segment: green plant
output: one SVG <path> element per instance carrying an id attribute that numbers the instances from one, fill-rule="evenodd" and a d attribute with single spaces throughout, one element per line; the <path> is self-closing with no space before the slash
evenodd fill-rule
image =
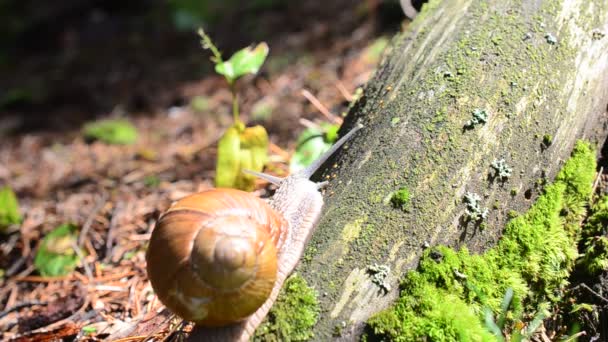
<path id="1" fill-rule="evenodd" d="M 89 123 L 84 126 L 83 133 L 86 140 L 98 140 L 110 144 L 132 144 L 136 142 L 138 134 L 136 128 L 128 121 L 124 119 L 107 119 Z"/>
<path id="2" fill-rule="evenodd" d="M 396 191 L 391 197 L 391 202 L 395 208 L 401 208 L 402 210 L 406 210 L 408 205 L 410 202 L 411 196 L 409 191 L 407 188 L 403 187 Z"/>
<path id="3" fill-rule="evenodd" d="M 264 127 L 259 125 L 248 128 L 240 119 L 238 97 L 236 82 L 239 78 L 247 74 L 256 74 L 267 57 L 269 50 L 267 43 L 260 43 L 255 48 L 247 47 L 236 52 L 227 61 L 223 60 L 220 52 L 203 29 L 199 29 L 198 33 L 201 38 L 201 43 L 203 48 L 211 51 L 212 55 L 211 59 L 215 65 L 215 71 L 225 77 L 232 94 L 232 103 L 233 125 L 228 128 L 218 143 L 218 151 L 215 183 L 217 187 L 230 187 L 245 190 L 253 190 L 255 177 L 242 172 L 246 169 L 261 172 L 268 158 L 268 135 Z"/>
<path id="4" fill-rule="evenodd" d="M 319 128 L 313 127 L 308 128 L 301 133 L 298 139 L 296 150 L 290 161 L 290 170 L 292 173 L 304 169 L 313 162 L 331 147 L 336 140 L 339 127 L 339 125 L 326 123 L 322 123 Z"/>
<path id="5" fill-rule="evenodd" d="M 7 187 L 0 188 L 0 232 L 6 232 L 9 227 L 15 224 L 19 224 L 22 220 L 19 206 L 18 201 L 14 193 L 10 187 L 6 186 Z"/>
<path id="6" fill-rule="evenodd" d="M 35 257 L 34 261 L 34 265 L 38 271 L 43 276 L 60 276 L 68 274 L 76 267 L 79 260 L 78 255 L 75 250 L 76 247 L 77 231 L 76 227 L 70 224 L 63 224 L 49 233 L 43 238 Z"/>

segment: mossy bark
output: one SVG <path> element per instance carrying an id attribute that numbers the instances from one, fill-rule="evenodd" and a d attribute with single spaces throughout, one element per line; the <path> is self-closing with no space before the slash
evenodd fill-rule
<path id="1" fill-rule="evenodd" d="M 608 102 L 608 37 L 603 36 L 608 28 L 608 1 L 591 1 L 506 1 L 457 0 L 451 1 L 432 1 L 426 5 L 407 31 L 395 37 L 375 76 L 347 117 L 345 130 L 359 120 L 366 125 L 328 167 L 322 177 L 332 181 L 326 191 L 324 212 L 298 271 L 318 293 L 321 315 L 315 327 L 315 339 L 327 340 L 333 337 L 349 340 L 360 333 L 366 320 L 374 313 L 385 308 L 397 297 L 399 280 L 415 265 L 425 246 L 443 244 L 455 247 L 465 245 L 472 251 L 482 251 L 496 243 L 510 211 L 526 211 L 546 179 L 552 179 L 580 136 L 603 138 L 600 121 Z M 468 215 L 464 198 L 467 193 L 479 195 L 479 210 L 488 209 L 488 215 Z M 509 178 L 496 177 L 492 162 L 502 158 L 512 171 Z M 380 281 L 366 268 L 375 264 L 390 266 L 388 277 Z M 393 195 L 404 188 L 410 196 L 406 204 L 394 206 Z"/>

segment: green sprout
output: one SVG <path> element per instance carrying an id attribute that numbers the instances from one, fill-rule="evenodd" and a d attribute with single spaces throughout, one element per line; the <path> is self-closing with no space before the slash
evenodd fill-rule
<path id="1" fill-rule="evenodd" d="M 126 119 L 106 119 L 97 121 L 86 124 L 83 128 L 83 134 L 86 140 L 98 140 L 107 144 L 126 145 L 132 144 L 137 141 L 138 133 L 136 128 Z"/>
<path id="2" fill-rule="evenodd" d="M 261 172 L 268 159 L 268 149 L 269 141 L 267 132 L 263 126 L 246 127 L 240 119 L 238 96 L 236 81 L 244 75 L 257 73 L 268 55 L 269 49 L 267 43 L 260 43 L 255 48 L 247 47 L 236 52 L 228 60 L 224 61 L 219 50 L 202 28 L 197 32 L 201 38 L 201 44 L 203 49 L 211 51 L 212 55 L 211 59 L 215 66 L 215 71 L 224 76 L 229 86 L 232 96 L 232 105 L 233 125 L 229 127 L 219 141 L 215 183 L 219 187 L 232 187 L 244 190 L 253 190 L 255 177 L 242 171 L 246 169 Z"/>
<path id="3" fill-rule="evenodd" d="M 17 198 L 14 193 L 10 187 L 4 187 L 0 189 L 0 232 L 8 232 L 10 226 L 12 226 L 21 223 L 22 219 L 18 202 Z"/>

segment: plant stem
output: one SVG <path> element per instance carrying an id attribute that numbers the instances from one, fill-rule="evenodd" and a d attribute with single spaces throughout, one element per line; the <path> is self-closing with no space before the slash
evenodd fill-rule
<path id="1" fill-rule="evenodd" d="M 210 37 L 206 34 L 202 28 L 199 28 L 198 33 L 202 40 L 201 39 L 201 44 L 204 50 L 205 49 L 209 49 L 212 53 L 214 57 L 214 61 L 216 64 L 224 62 L 223 61 L 221 55 L 221 54 L 218 49 L 213 43 Z"/>
<path id="2" fill-rule="evenodd" d="M 240 122 L 239 115 L 238 94 L 237 94 L 235 82 L 229 82 L 230 88 L 232 95 L 232 102 L 233 118 L 235 123 L 236 123 Z"/>

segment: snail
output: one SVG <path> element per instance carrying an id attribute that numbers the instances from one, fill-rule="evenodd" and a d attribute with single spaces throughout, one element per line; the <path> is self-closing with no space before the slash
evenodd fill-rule
<path id="1" fill-rule="evenodd" d="M 159 219 L 151 235 L 146 255 L 148 277 L 159 300 L 171 311 L 186 320 L 196 323 L 194 335 L 205 341 L 247 341 L 269 311 L 287 277 L 295 268 L 316 225 L 323 205 L 323 197 L 319 191 L 327 182 L 315 183 L 309 179 L 326 160 L 363 125 L 358 125 L 345 135 L 317 160 L 304 170 L 282 178 L 251 171 L 245 171 L 279 186 L 274 195 L 268 202 L 241 190 L 216 188 L 188 196 L 174 203 Z"/>

